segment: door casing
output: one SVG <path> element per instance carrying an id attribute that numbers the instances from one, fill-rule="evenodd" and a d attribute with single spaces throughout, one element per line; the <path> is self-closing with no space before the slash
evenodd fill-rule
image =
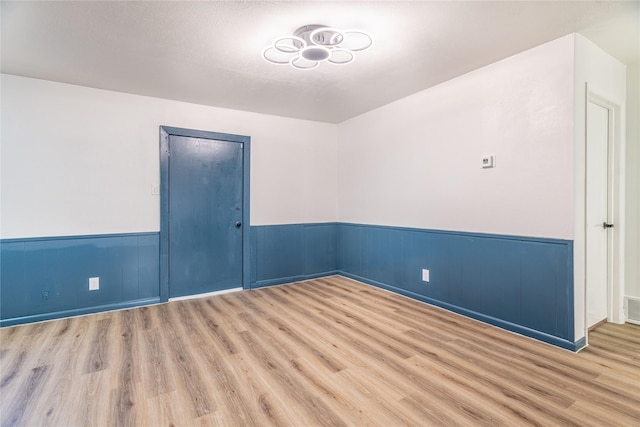
<path id="1" fill-rule="evenodd" d="M 170 155 L 169 136 L 178 136 L 226 141 L 243 144 L 243 174 L 242 221 L 243 225 L 242 232 L 242 289 L 250 289 L 250 283 L 250 192 L 250 137 L 246 136 L 165 126 L 160 126 L 160 255 L 160 302 L 166 302 L 169 298 L 169 175 L 169 159 Z"/>
<path id="2" fill-rule="evenodd" d="M 620 119 L 620 106 L 600 95 L 598 90 L 587 86 L 585 101 L 585 114 L 589 101 L 608 110 L 609 118 L 608 174 L 608 218 L 615 226 L 608 232 L 607 253 L 608 266 L 607 277 L 607 289 L 608 295 L 607 320 L 616 323 L 621 323 L 625 322 L 623 309 L 625 244 L 624 240 L 625 220 L 624 216 L 625 200 L 624 176 L 621 172 L 624 168 L 625 157 L 623 136 Z M 588 345 L 587 296 L 587 288 L 585 283 L 584 292 L 584 335 Z M 586 132 L 585 134 L 585 153 L 586 151 Z M 582 234 L 586 237 L 586 228 Z M 586 258 L 583 264 L 586 270 Z M 590 190 L 585 187 L 585 192 Z"/>
<path id="3" fill-rule="evenodd" d="M 610 276 L 611 264 L 611 236 L 613 229 L 604 227 L 604 223 L 612 222 L 611 172 L 610 168 L 611 146 L 611 124 L 610 109 L 590 100 L 587 104 L 586 151 L 586 210 L 585 214 L 586 270 L 585 276 L 587 328 L 591 328 L 603 320 L 608 320 L 611 312 L 611 297 L 610 289 L 612 285 Z"/>

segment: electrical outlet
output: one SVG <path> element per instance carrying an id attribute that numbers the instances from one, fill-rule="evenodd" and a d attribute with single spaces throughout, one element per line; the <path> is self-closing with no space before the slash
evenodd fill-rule
<path id="1" fill-rule="evenodd" d="M 422 281 L 427 282 L 429 282 L 429 270 L 427 269 L 422 269 Z"/>
<path id="2" fill-rule="evenodd" d="M 89 289 L 90 291 L 99 290 L 99 277 L 93 277 L 89 278 Z"/>

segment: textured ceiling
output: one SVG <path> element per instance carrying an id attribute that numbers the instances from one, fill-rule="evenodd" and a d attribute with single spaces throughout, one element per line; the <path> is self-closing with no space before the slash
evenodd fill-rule
<path id="1" fill-rule="evenodd" d="M 116 2 L 112 1 L 72 2 L 1 2 L 1 71 L 5 73 L 221 107 L 336 123 L 522 51 L 573 32 L 579 32 L 625 63 L 637 63 L 640 55 L 640 2 L 544 2 L 362 1 L 324 1 Z M 297 28 L 307 24 L 323 24 L 340 28 L 358 28 L 372 32 L 376 41 L 374 47 L 360 54 L 352 64 L 341 66 L 322 64 L 317 70 L 305 71 L 269 64 L 260 58 L 261 50 L 278 36 L 290 34 Z"/>

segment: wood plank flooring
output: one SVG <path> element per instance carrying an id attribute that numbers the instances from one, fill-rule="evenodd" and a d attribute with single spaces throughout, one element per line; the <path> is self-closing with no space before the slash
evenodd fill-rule
<path id="1" fill-rule="evenodd" d="M 576 355 L 388 292 L 337 276 L 290 285 L 1 329 L 0 334 L 0 421 L 2 426 L 415 426 L 499 425 L 576 426 L 640 426 L 640 326 L 605 324 L 590 333 L 590 347 Z"/>

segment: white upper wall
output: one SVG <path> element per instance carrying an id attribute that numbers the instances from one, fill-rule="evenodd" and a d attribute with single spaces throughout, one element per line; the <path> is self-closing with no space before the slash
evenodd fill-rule
<path id="1" fill-rule="evenodd" d="M 346 222 L 568 239 L 573 239 L 573 36 L 566 36 L 457 78 L 362 115 L 338 125 L 339 145 L 339 220 Z M 495 154 L 497 163 L 495 169 L 481 169 L 481 156 L 485 154 Z"/>
<path id="2" fill-rule="evenodd" d="M 203 106 L 7 75 L 1 75 L 1 177 L 0 238 L 10 238 L 159 231 L 159 197 L 151 194 L 152 185 L 159 183 L 159 126 L 164 125 L 251 136 L 251 225 L 337 221 L 336 197 L 337 177 L 336 125 Z"/>

